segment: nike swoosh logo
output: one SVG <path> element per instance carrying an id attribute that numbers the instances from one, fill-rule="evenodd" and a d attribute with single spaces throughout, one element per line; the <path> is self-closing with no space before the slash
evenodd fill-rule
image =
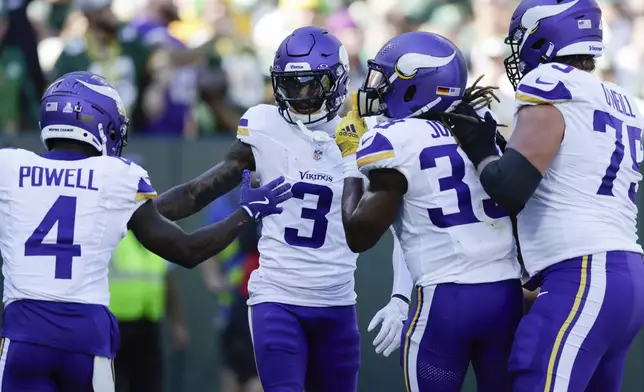
<path id="1" fill-rule="evenodd" d="M 538 84 L 547 85 L 552 85 L 555 83 L 547 82 L 542 80 L 540 79 L 542 78 L 538 77 L 535 82 Z"/>
<path id="2" fill-rule="evenodd" d="M 544 295 L 548 293 L 548 291 L 542 291 L 544 292 L 540 292 L 537 296 L 538 297 L 542 295 Z"/>
<path id="3" fill-rule="evenodd" d="M 257 204 L 268 205 L 269 203 L 268 197 L 267 199 L 265 196 L 263 201 L 258 201 L 250 202 L 247 204 Z"/>
<path id="4" fill-rule="evenodd" d="M 362 142 L 363 146 L 365 144 L 375 136 L 371 136 L 365 139 L 364 138 Z"/>

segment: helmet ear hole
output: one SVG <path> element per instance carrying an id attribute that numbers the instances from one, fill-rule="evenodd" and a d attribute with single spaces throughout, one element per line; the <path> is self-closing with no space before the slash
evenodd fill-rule
<path id="1" fill-rule="evenodd" d="M 409 87 L 408 87 L 403 97 L 404 102 L 410 102 L 414 97 L 416 93 L 416 87 L 417 86 L 413 85 Z"/>
<path id="2" fill-rule="evenodd" d="M 542 48 L 546 41 L 544 40 L 546 39 L 540 39 L 531 46 L 532 49 L 537 49 L 537 50 Z"/>
<path id="3" fill-rule="evenodd" d="M 112 126 L 110 129 L 110 138 L 112 141 L 116 141 L 117 137 L 116 131 L 115 131 Z"/>

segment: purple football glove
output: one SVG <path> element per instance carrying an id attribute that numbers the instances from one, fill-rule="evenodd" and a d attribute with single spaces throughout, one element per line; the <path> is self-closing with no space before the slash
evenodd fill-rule
<path id="1" fill-rule="evenodd" d="M 244 169 L 242 181 L 240 201 L 240 207 L 244 209 L 253 219 L 258 220 L 263 218 L 272 214 L 280 214 L 284 208 L 277 206 L 281 203 L 289 199 L 293 196 L 290 190 L 292 184 L 284 183 L 285 179 L 282 175 L 265 185 L 257 188 L 252 188 L 250 171 Z"/>

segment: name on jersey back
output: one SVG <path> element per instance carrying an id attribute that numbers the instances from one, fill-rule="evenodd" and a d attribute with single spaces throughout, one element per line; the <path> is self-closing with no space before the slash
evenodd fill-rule
<path id="1" fill-rule="evenodd" d="M 634 113 L 631 105 L 627 97 L 607 87 L 602 83 L 602 86 L 606 100 L 607 104 L 623 115 L 633 118 L 636 117 Z"/>
<path id="2" fill-rule="evenodd" d="M 99 190 L 94 184 L 94 169 L 70 168 L 54 168 L 35 166 L 21 166 L 19 172 L 19 187 L 36 187 L 51 186 L 84 189 L 95 191 Z"/>

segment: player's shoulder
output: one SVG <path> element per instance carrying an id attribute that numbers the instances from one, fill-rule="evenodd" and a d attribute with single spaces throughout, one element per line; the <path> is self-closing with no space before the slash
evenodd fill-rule
<path id="1" fill-rule="evenodd" d="M 268 132 L 270 128 L 276 125 L 282 125 L 283 121 L 276 106 L 267 104 L 260 104 L 247 109 L 245 113 L 241 116 L 237 132 L 237 136 L 249 136 L 253 133 L 264 133 Z"/>
<path id="2" fill-rule="evenodd" d="M 362 136 L 356 156 L 358 167 L 362 170 L 372 168 L 395 167 L 399 161 L 397 158 L 404 154 L 404 146 L 412 136 L 417 121 L 425 121 L 414 119 L 406 119 L 404 120 L 394 120 L 380 123 L 370 129 Z"/>
<path id="3" fill-rule="evenodd" d="M 393 142 L 403 141 L 412 137 L 418 130 L 425 127 L 426 120 L 414 118 L 408 118 L 406 119 L 395 119 L 390 121 L 380 122 L 371 128 L 370 131 L 375 131 L 385 136 Z"/>
<path id="4" fill-rule="evenodd" d="M 109 172 L 112 173 L 116 184 L 115 191 L 122 192 L 124 191 L 129 194 L 134 194 L 136 199 L 148 198 L 152 198 L 156 197 L 156 192 L 152 186 L 148 172 L 141 166 L 134 162 L 122 157 L 100 156 L 102 157 L 95 157 L 101 160 L 101 165 L 105 167 L 109 167 Z"/>
<path id="5" fill-rule="evenodd" d="M 97 161 L 97 166 L 104 170 L 114 174 L 113 177 L 119 182 L 132 182 L 133 178 L 139 178 L 143 176 L 148 176 L 147 171 L 142 167 L 136 163 L 124 157 L 106 156 L 92 157 Z"/>
<path id="6" fill-rule="evenodd" d="M 7 157 L 23 155 L 35 155 L 35 153 L 29 150 L 13 147 L 7 147 L 3 148 L 0 148 L 0 156 L 3 157 Z"/>
<path id="7" fill-rule="evenodd" d="M 578 100 L 582 100 L 586 97 L 589 86 L 596 84 L 598 80 L 593 74 L 578 69 L 572 66 L 558 63 L 548 63 L 539 65 L 539 66 L 525 75 L 517 87 L 515 98 L 520 102 L 531 104 L 552 104 L 563 103 Z"/>
<path id="8" fill-rule="evenodd" d="M 20 165 L 29 160 L 38 157 L 38 155 L 32 151 L 24 149 L 11 147 L 7 147 L 5 148 L 0 148 L 0 164 L 5 165 Z"/>

